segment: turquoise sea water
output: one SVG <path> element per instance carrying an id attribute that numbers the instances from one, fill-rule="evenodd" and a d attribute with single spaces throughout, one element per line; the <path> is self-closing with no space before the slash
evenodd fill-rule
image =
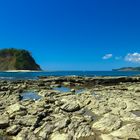
<path id="1" fill-rule="evenodd" d="M 114 71 L 55 71 L 51 72 L 0 72 L 0 79 L 16 80 L 17 79 L 37 79 L 39 75 L 40 76 L 74 76 L 72 75 L 81 76 L 87 76 L 91 77 L 98 76 L 129 76 L 140 75 L 140 72 L 132 71 L 134 72 L 130 71 L 128 72 Z"/>

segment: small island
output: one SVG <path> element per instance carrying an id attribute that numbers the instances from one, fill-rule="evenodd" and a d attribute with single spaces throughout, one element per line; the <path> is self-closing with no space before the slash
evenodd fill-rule
<path id="1" fill-rule="evenodd" d="M 124 68 L 114 69 L 112 70 L 114 71 L 140 71 L 140 67 L 122 67 Z"/>
<path id="2" fill-rule="evenodd" d="M 31 52 L 30 54 L 27 50 L 13 49 L 15 48 L 11 48 L 7 49 L 4 49 L 0 50 L 0 71 L 37 71 L 41 70 L 40 66 L 37 64 L 31 54 Z"/>

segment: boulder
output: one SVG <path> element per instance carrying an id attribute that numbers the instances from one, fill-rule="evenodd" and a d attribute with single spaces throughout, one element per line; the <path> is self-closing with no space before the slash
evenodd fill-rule
<path id="1" fill-rule="evenodd" d="M 71 101 L 73 102 L 68 102 L 61 106 L 61 109 L 67 112 L 72 112 L 80 110 L 80 106 L 77 102 Z"/>

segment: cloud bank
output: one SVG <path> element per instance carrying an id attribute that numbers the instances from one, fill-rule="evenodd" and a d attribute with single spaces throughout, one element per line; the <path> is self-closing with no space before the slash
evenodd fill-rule
<path id="1" fill-rule="evenodd" d="M 117 60 L 123 60 L 127 62 L 136 63 L 140 63 L 140 53 L 136 52 L 134 53 L 129 53 L 124 56 L 115 56 L 113 54 L 109 53 L 111 54 L 106 54 L 101 58 L 104 60 L 106 60 L 112 58 L 114 56 L 114 59 Z"/>
<path id="2" fill-rule="evenodd" d="M 125 58 L 125 61 L 136 63 L 140 63 L 140 53 L 134 52 L 136 53 L 129 53 L 125 56 L 124 60 Z"/>

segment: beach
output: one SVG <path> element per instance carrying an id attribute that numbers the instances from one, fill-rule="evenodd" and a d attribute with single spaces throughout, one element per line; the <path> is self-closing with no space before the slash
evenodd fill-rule
<path id="1" fill-rule="evenodd" d="M 23 73 L 28 72 L 44 72 L 40 70 L 41 71 L 35 70 L 37 71 L 33 70 L 8 70 L 6 71 L 0 71 L 3 72 L 25 72 Z"/>
<path id="2" fill-rule="evenodd" d="M 129 77 L 125 76 L 115 77 L 93 77 L 71 76 L 60 76 L 56 77 L 52 76 L 44 76 L 37 79 L 27 80 L 16 80 L 12 81 L 6 80 L 1 80 L 0 83 L 0 106 L 0 133 L 1 137 L 5 139 L 20 140 L 128 140 L 132 139 L 139 140 L 140 138 L 140 76 L 133 76 Z"/>

